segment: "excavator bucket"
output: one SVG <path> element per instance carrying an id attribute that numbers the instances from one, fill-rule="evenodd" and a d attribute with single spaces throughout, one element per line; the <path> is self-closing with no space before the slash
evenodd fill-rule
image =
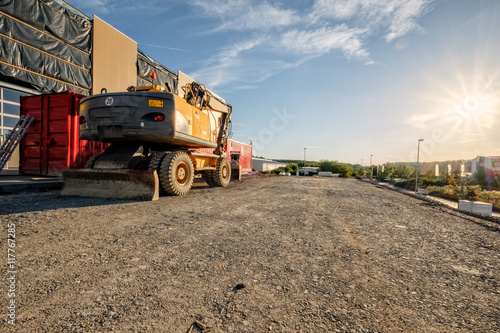
<path id="1" fill-rule="evenodd" d="M 119 199 L 138 200 L 151 201 L 159 199 L 159 179 L 156 171 L 150 171 L 126 169 L 70 169 L 63 170 L 64 186 L 61 193 L 64 195 L 69 195 L 89 197 L 114 198 Z"/>

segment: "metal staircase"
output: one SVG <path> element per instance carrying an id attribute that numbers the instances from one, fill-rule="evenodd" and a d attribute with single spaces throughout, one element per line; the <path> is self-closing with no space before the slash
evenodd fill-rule
<path id="1" fill-rule="evenodd" d="M 33 121 L 35 117 L 28 115 L 23 115 L 13 129 L 7 138 L 2 145 L 0 149 L 0 171 L 3 169 L 12 155 L 12 154 L 20 142 L 29 127 Z"/>

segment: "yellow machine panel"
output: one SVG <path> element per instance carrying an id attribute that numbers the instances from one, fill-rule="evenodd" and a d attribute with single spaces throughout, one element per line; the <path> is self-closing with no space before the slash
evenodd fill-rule
<path id="1" fill-rule="evenodd" d="M 198 109 L 187 103 L 186 103 L 184 99 L 174 94 L 175 100 L 176 109 L 184 119 L 180 119 L 178 114 L 176 121 L 176 131 L 182 132 L 186 134 L 194 136 L 194 137 L 213 142 L 216 142 L 213 140 L 211 140 L 210 131 L 211 127 L 209 115 L 203 111 Z M 187 132 L 186 129 L 186 123 L 187 125 Z"/>

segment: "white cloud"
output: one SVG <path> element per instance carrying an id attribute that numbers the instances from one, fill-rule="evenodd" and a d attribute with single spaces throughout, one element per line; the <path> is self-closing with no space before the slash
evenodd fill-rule
<path id="1" fill-rule="evenodd" d="M 314 19 L 318 19 L 322 17 L 327 17 L 337 19 L 349 19 L 353 17 L 357 12 L 359 8 L 361 0 L 318 0 L 313 4 L 312 16 Z"/>
<path id="2" fill-rule="evenodd" d="M 367 46 L 371 39 L 381 37 L 390 42 L 420 28 L 416 20 L 427 11 L 434 0 L 316 0 L 312 3 L 303 2 L 299 4 L 266 0 L 192 0 L 191 4 L 206 18 L 212 19 L 216 26 L 209 32 L 214 33 L 227 32 L 233 41 L 235 36 L 240 36 L 243 42 L 226 48 L 210 59 L 197 74 L 212 88 L 231 85 L 231 82 L 240 82 L 242 86 L 248 85 L 255 86 L 255 83 L 289 68 L 297 66 L 311 59 L 336 51 L 342 52 L 347 59 L 359 61 L 367 65 L 374 64 Z M 258 38 L 247 35 L 260 34 Z"/>
<path id="3" fill-rule="evenodd" d="M 230 62 L 238 56 L 241 52 L 250 50 L 261 44 L 265 38 L 257 38 L 255 39 L 246 41 L 238 43 L 234 45 L 229 48 L 223 50 L 213 58 L 210 60 L 213 62 L 217 62 L 226 63 Z"/>
<path id="4" fill-rule="evenodd" d="M 416 18 L 423 14 L 427 9 L 430 1 L 426 0 L 421 0 L 405 1 L 399 0 L 401 1 L 394 1 L 398 3 L 395 7 L 395 9 L 392 14 L 392 18 L 391 23 L 389 27 L 389 33 L 385 35 L 386 40 L 389 42 L 406 34 L 415 30 L 421 30 L 420 26 L 416 23 Z"/>
<path id="5" fill-rule="evenodd" d="M 353 20 L 358 28 L 367 28 L 369 34 L 374 34 L 383 29 L 385 39 L 389 42 L 421 28 L 416 21 L 416 19 L 426 13 L 434 0 L 316 0 L 312 10 L 311 17 L 314 22 L 330 19 L 343 20 Z"/>
<path id="6" fill-rule="evenodd" d="M 155 14 L 167 11 L 172 6 L 172 1 L 168 0 L 150 0 L 146 1 L 126 0 L 74 0 L 70 2 L 74 7 L 79 9 L 89 16 L 95 15 L 108 15 L 117 12 L 124 13 L 124 12 L 133 14 L 138 10 L 150 10 L 151 8 L 155 8 Z"/>
<path id="7" fill-rule="evenodd" d="M 256 3 L 250 0 L 236 0 L 230 1 L 218 0 L 214 1 L 196 0 L 192 3 L 203 9 L 206 15 L 215 16 L 222 22 L 214 31 L 229 30 L 251 30 L 268 29 L 276 27 L 280 27 L 289 26 L 300 21 L 300 18 L 294 10 L 288 9 L 284 9 L 277 5 L 266 2 Z"/>
<path id="8" fill-rule="evenodd" d="M 406 124 L 411 125 L 417 128 L 422 129 L 426 129 L 427 127 L 427 123 L 439 117 L 438 116 L 437 114 L 430 113 L 426 113 L 428 114 L 420 114 L 414 115 L 409 118 L 405 121 Z"/>
<path id="9" fill-rule="evenodd" d="M 269 63 L 269 60 L 262 60 L 259 65 L 259 60 L 252 59 L 252 56 L 247 56 L 245 52 L 251 52 L 256 48 L 260 46 L 266 41 L 266 37 L 260 37 L 238 43 L 222 50 L 217 54 L 206 62 L 202 69 L 194 73 L 190 73 L 190 76 L 198 80 L 202 81 L 205 85 L 211 89 L 237 81 L 240 82 L 260 82 L 264 79 L 270 76 L 265 73 L 267 66 L 263 63 Z"/>
<path id="10" fill-rule="evenodd" d="M 363 47 L 363 43 L 359 36 L 364 32 L 357 29 L 350 29 L 344 24 L 331 28 L 325 27 L 310 31 L 303 31 L 293 30 L 283 34 L 280 44 L 284 48 L 296 53 L 313 54 L 321 55 L 329 52 L 334 49 L 340 49 L 348 58 L 365 59 L 369 57 L 368 51 Z"/>

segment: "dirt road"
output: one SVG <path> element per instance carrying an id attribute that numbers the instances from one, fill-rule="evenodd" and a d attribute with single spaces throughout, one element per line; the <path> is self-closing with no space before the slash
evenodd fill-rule
<path id="1" fill-rule="evenodd" d="M 0 197 L 2 275 L 8 278 L 7 268 L 8 224 L 15 224 L 15 297 L 8 296 L 12 280 L 3 280 L 0 295 L 1 312 L 0 331 L 31 332 L 188 332 L 200 332 L 205 324 L 213 332 L 500 332 L 500 225 L 472 217 L 360 181 L 335 178 L 285 177 L 263 177 L 232 184 L 227 188 L 196 187 L 185 197 L 162 197 L 159 201 L 143 203 L 59 196 L 56 192 Z M 15 326 L 8 323 L 9 303 L 15 299 Z"/>

